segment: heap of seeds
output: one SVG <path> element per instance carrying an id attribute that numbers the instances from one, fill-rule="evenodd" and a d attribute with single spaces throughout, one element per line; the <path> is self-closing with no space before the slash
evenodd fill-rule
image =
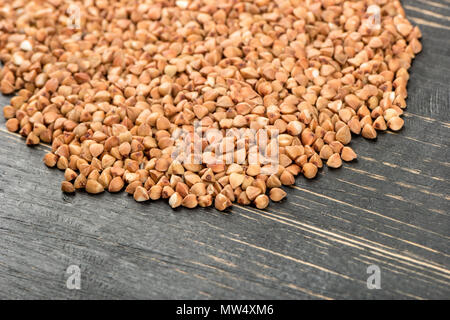
<path id="1" fill-rule="evenodd" d="M 281 201 L 287 194 L 281 187 L 294 184 L 296 175 L 301 173 L 308 179 L 314 178 L 324 162 L 331 168 L 339 168 L 343 161 L 353 161 L 357 156 L 349 145 L 354 134 L 375 140 L 378 131 L 402 129 L 402 113 L 406 106 L 408 71 L 413 58 L 421 49 L 419 29 L 409 23 L 398 0 L 256 0 L 252 1 L 224 0 L 128 0 L 82 0 L 72 4 L 62 0 L 35 1 L 23 0 L 0 0 L 0 58 L 4 65 L 0 73 L 0 91 L 5 94 L 18 93 L 3 110 L 8 131 L 21 133 L 29 146 L 45 143 L 51 144 L 53 151 L 44 157 L 45 164 L 65 171 L 62 191 L 71 193 L 80 188 L 92 194 L 125 190 L 137 201 L 167 199 L 171 207 L 213 206 L 223 211 L 234 202 L 263 209 L 272 201 Z M 175 161 L 171 156 L 175 144 L 173 133 L 179 129 L 194 133 L 194 121 L 200 121 L 202 131 L 242 128 L 278 130 L 279 162 L 276 172 L 264 175 L 265 162 L 249 164 L 247 142 L 233 150 L 234 164 L 191 164 Z M 225 142 L 202 139 L 202 147 Z M 210 151 L 202 157 L 216 157 Z"/>

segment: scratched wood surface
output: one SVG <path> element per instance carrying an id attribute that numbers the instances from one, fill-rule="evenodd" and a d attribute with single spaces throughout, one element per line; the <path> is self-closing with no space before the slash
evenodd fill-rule
<path id="1" fill-rule="evenodd" d="M 285 201 L 262 212 L 252 207 L 235 206 L 227 215 L 212 209 L 178 210 L 172 211 L 164 201 L 138 204 L 125 194 L 92 196 L 85 193 L 67 196 L 59 191 L 63 174 L 57 170 L 47 169 L 40 160 L 49 148 L 43 145 L 33 148 L 26 147 L 22 138 L 5 131 L 3 118 L 0 130 L 0 298 L 91 299 L 95 298 L 226 299 L 384 299 L 450 299 L 450 183 L 450 114 L 450 0 L 412 0 L 403 2 L 409 19 L 423 31 L 423 50 L 414 61 L 408 88 L 409 96 L 404 129 L 398 134 L 381 134 L 375 143 L 359 138 L 351 142 L 360 159 L 337 170 L 323 170 L 317 179 L 309 181 L 299 177 Z M 67 290 L 65 269 L 71 265 L 80 265 L 82 290 Z M 368 265 L 378 265 L 381 271 L 381 290 L 369 290 L 366 285 Z M 0 97 L 1 106 L 6 105 L 9 97 Z"/>

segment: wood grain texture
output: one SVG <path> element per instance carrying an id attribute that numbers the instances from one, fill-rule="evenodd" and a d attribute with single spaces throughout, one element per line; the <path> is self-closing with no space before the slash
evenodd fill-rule
<path id="1" fill-rule="evenodd" d="M 263 211 L 250 207 L 234 206 L 230 212 L 223 214 L 213 209 L 173 210 L 163 201 L 140 204 L 125 194 L 91 196 L 85 193 L 67 196 L 59 191 L 63 173 L 45 167 L 41 160 L 48 147 L 43 145 L 33 148 L 26 147 L 22 138 L 5 130 L 3 118 L 0 128 L 0 298 L 91 299 L 95 298 L 226 299 L 383 299 L 430 299 L 450 297 L 450 114 L 450 37 L 450 2 L 442 0 L 403 0 L 408 17 L 423 31 L 423 50 L 413 62 L 408 90 L 408 107 L 405 117 L 405 128 L 399 133 L 380 134 L 375 143 L 358 137 L 350 143 L 359 155 L 358 160 L 337 170 L 324 169 L 314 181 L 297 178 L 296 185 L 288 190 L 288 199 Z M 80 265 L 82 273 L 82 290 L 66 290 L 66 269 L 71 264 Z M 367 266 L 375 264 L 381 268 L 381 290 L 367 290 Z M 1 106 L 6 105 L 9 97 L 0 97 Z"/>

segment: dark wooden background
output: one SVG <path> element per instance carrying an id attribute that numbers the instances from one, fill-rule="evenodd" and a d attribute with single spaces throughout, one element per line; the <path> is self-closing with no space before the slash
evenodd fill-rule
<path id="1" fill-rule="evenodd" d="M 407 15 L 423 32 L 423 50 L 414 61 L 408 88 L 409 97 L 404 129 L 399 133 L 380 134 L 375 143 L 359 138 L 351 142 L 359 157 L 358 161 L 337 170 L 324 169 L 316 180 L 308 181 L 299 177 L 289 192 L 287 200 L 264 211 L 249 207 L 234 206 L 230 213 L 224 214 L 213 209 L 173 210 L 163 201 L 139 204 L 125 194 L 92 196 L 85 193 L 68 196 L 60 193 L 61 171 L 47 169 L 41 160 L 48 148 L 44 145 L 28 149 L 20 136 L 6 132 L 2 118 L 0 130 L 0 299 L 28 298 L 69 299 L 117 298 L 160 299 L 343 299 L 351 298 L 372 299 L 421 299 L 450 298 L 450 187 L 449 182 L 450 162 L 450 0 L 409 0 L 403 2 Z M 80 265 L 82 290 L 67 290 L 66 285 L 66 269 L 71 265 Z M 381 268 L 381 290 L 367 290 L 367 266 L 375 264 Z M 7 105 L 9 97 L 0 97 L 1 106 Z"/>

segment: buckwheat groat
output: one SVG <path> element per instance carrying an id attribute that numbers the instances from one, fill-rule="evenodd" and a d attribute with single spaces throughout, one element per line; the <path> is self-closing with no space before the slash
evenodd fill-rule
<path id="1" fill-rule="evenodd" d="M 22 135 L 29 146 L 45 143 L 52 145 L 52 152 L 44 157 L 45 165 L 65 170 L 65 180 L 61 186 L 62 191 L 71 193 L 82 188 L 93 194 L 125 190 L 140 202 L 164 198 L 172 208 L 183 206 L 187 208 L 215 206 L 219 210 L 225 210 L 235 202 L 263 209 L 272 201 L 280 201 L 287 195 L 280 187 L 294 184 L 297 174 L 312 180 L 324 164 L 335 169 L 357 158 L 351 138 L 359 134 L 368 139 L 376 139 L 377 131 L 402 129 L 404 122 L 401 117 L 406 106 L 408 70 L 415 55 L 421 51 L 420 31 L 407 20 L 399 1 L 281 0 L 230 1 L 226 0 L 134 1 L 81 0 L 79 6 L 60 0 L 38 1 L 18 0 L 12 1 L 0 0 L 0 58 L 4 65 L 0 72 L 0 92 L 15 95 L 3 109 L 7 129 Z"/>

